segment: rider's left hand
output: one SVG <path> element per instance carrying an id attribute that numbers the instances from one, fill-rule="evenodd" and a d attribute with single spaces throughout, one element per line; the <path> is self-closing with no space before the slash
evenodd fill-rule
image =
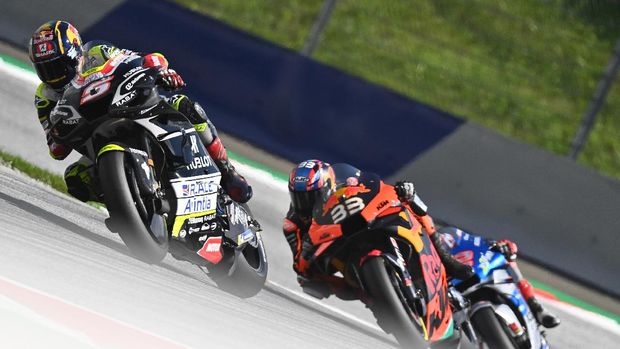
<path id="1" fill-rule="evenodd" d="M 164 69 L 159 72 L 158 81 L 161 86 L 166 90 L 171 91 L 179 89 L 185 86 L 185 83 L 180 75 L 175 70 L 171 69 Z"/>

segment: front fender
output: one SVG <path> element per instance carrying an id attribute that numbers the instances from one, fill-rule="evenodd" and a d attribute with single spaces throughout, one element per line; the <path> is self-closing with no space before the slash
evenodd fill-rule
<path id="1" fill-rule="evenodd" d="M 141 194 L 150 196 L 155 195 L 157 183 L 153 169 L 153 162 L 145 151 L 129 147 L 123 143 L 117 142 L 104 145 L 97 153 L 97 160 L 104 154 L 113 151 L 124 152 L 127 160 L 131 165 Z"/>
<path id="2" fill-rule="evenodd" d="M 477 312 L 484 308 L 492 308 L 497 317 L 505 326 L 509 331 L 513 332 L 509 334 L 513 337 L 517 337 L 521 336 L 525 333 L 525 329 L 520 321 L 519 317 L 514 312 L 512 308 L 506 304 L 494 304 L 488 301 L 479 301 L 474 304 L 471 309 L 469 313 L 470 318 Z"/>
<path id="3" fill-rule="evenodd" d="M 375 249 L 370 251 L 360 259 L 359 265 L 359 269 L 368 261 L 373 258 L 381 258 L 396 271 L 402 281 L 401 288 L 405 296 L 414 304 L 416 304 L 417 310 L 421 314 L 425 313 L 426 309 L 419 304 L 422 304 L 414 288 L 411 276 L 409 272 L 406 268 L 398 250 L 394 253 L 391 253 Z M 361 282 L 360 285 L 365 292 L 364 282 Z M 359 272 L 355 274 L 359 274 Z"/>

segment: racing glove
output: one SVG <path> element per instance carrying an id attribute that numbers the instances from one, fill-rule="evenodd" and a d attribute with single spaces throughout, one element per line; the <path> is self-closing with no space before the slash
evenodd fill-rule
<path id="1" fill-rule="evenodd" d="M 157 81 L 158 85 L 162 86 L 165 90 L 169 91 L 173 91 L 181 88 L 185 86 L 185 83 L 181 76 L 175 70 L 171 69 L 164 69 L 159 72 Z"/>
<path id="2" fill-rule="evenodd" d="M 408 202 L 414 197 L 415 193 L 415 188 L 413 183 L 411 182 L 404 181 L 400 181 L 396 183 L 394 187 L 397 195 L 401 201 Z"/>
<path id="3" fill-rule="evenodd" d="M 72 149 L 64 145 L 56 143 L 52 137 L 51 131 L 47 131 L 46 134 L 47 142 L 50 156 L 56 160 L 63 160 L 71 153 Z"/>
<path id="4" fill-rule="evenodd" d="M 455 278 L 462 280 L 466 280 L 474 276 L 475 274 L 471 266 L 462 263 L 454 258 L 445 245 L 441 239 L 440 234 L 435 233 L 430 235 L 430 238 L 445 268 L 448 275 Z"/>
<path id="5" fill-rule="evenodd" d="M 314 252 L 314 246 L 311 241 L 309 236 L 307 233 L 302 235 L 301 242 L 301 247 L 299 253 L 295 257 L 294 268 L 297 273 L 302 275 L 306 277 L 311 277 L 312 273 L 309 269 L 310 265 L 309 264 Z"/>
<path id="6" fill-rule="evenodd" d="M 508 261 L 512 261 L 516 260 L 518 249 L 517 244 L 507 239 L 504 239 L 497 241 L 492 245 L 491 249 L 500 253 L 503 254 Z"/>

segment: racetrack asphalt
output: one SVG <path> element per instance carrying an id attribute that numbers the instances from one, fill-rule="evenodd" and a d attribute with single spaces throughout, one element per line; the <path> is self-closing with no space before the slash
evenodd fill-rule
<path id="1" fill-rule="evenodd" d="M 290 252 L 280 232 L 281 220 L 287 207 L 288 196 L 284 186 L 249 168 L 244 172 L 254 187 L 255 195 L 250 205 L 265 229 L 264 236 L 270 264 L 269 284 L 259 295 L 251 299 L 241 300 L 220 290 L 195 266 L 169 258 L 155 267 L 133 259 L 117 235 L 108 232 L 103 223 L 106 213 L 56 192 L 7 168 L 0 167 L 0 239 L 3 252 L 0 256 L 0 278 L 9 284 L 36 291 L 70 304 L 145 332 L 165 337 L 170 342 L 192 347 L 288 347 L 367 348 L 392 347 L 393 341 L 375 328 L 372 314 L 358 302 L 345 302 L 331 298 L 317 303 L 301 295 L 291 268 Z M 48 157 L 42 132 L 36 120 L 32 99 L 34 89 L 33 82 L 0 69 L 0 123 L 0 147 L 56 173 L 61 173 L 70 161 L 55 162 Z M 565 321 L 561 327 L 547 332 L 552 346 L 559 348 L 613 348 L 620 339 L 619 329 L 601 319 L 553 302 L 544 302 Z M 0 292 L 2 296 L 37 312 L 37 306 L 20 302 Z"/>

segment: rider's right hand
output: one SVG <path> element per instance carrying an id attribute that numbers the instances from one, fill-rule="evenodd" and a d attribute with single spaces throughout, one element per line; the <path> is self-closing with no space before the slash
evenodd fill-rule
<path id="1" fill-rule="evenodd" d="M 517 244 L 512 241 L 507 239 L 503 239 L 495 242 L 491 247 L 491 249 L 500 253 L 503 254 L 508 261 L 512 261 L 516 260 L 518 249 Z"/>
<path id="2" fill-rule="evenodd" d="M 415 193 L 415 188 L 413 183 L 412 182 L 402 181 L 398 181 L 394 186 L 397 195 L 401 201 L 408 202 L 414 197 Z"/>
<path id="3" fill-rule="evenodd" d="M 158 84 L 164 88 L 165 90 L 172 91 L 182 88 L 185 84 L 185 83 L 181 76 L 175 70 L 171 69 L 164 69 L 159 72 L 158 77 Z"/>

